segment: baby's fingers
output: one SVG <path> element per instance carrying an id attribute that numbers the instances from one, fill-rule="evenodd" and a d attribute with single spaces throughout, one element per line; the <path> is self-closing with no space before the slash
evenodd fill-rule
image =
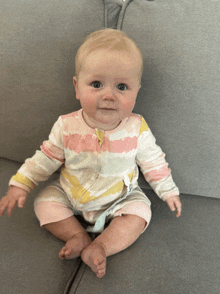
<path id="1" fill-rule="evenodd" d="M 174 196 L 172 197 L 171 197 L 165 200 L 167 203 L 171 211 L 173 211 L 177 210 L 176 215 L 176 217 L 179 217 L 181 214 L 181 202 L 178 196 Z"/>
<path id="2" fill-rule="evenodd" d="M 175 207 L 174 202 L 169 200 L 168 202 L 167 200 L 167 203 L 171 211 L 175 211 Z"/>
<path id="3" fill-rule="evenodd" d="M 176 217 L 179 217 L 181 214 L 181 210 L 182 210 L 181 206 L 181 202 L 180 201 L 176 201 L 178 202 L 175 202 L 176 208 L 177 210 Z"/>
<path id="4" fill-rule="evenodd" d="M 6 200 L 4 196 L 0 202 L 0 215 L 1 217 L 4 213 L 8 205 L 8 203 L 7 198 Z"/>
<path id="5" fill-rule="evenodd" d="M 7 206 L 8 210 L 8 216 L 11 216 L 12 214 L 12 212 L 16 205 L 17 201 L 14 199 L 10 199 L 9 203 L 8 204 L 8 208 Z"/>
<path id="6" fill-rule="evenodd" d="M 19 208 L 23 208 L 26 201 L 26 197 L 20 197 L 18 200 L 18 206 Z"/>
<path id="7" fill-rule="evenodd" d="M 6 196 L 4 197 L 3 197 L 0 203 L 0 216 L 2 216 L 7 208 L 8 211 L 8 214 L 10 217 L 15 206 L 17 201 L 9 198 Z"/>

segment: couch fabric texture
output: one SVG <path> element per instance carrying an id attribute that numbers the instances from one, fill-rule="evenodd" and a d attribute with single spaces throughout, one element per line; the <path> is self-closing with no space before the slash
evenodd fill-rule
<path id="1" fill-rule="evenodd" d="M 220 1 L 207 0 L 152 0 L 83 0 L 79 1 L 5 0 L 0 2 L 1 13 L 0 134 L 0 176 L 1 198 L 6 193 L 9 180 L 26 158 L 32 156 L 46 138 L 58 116 L 81 108 L 74 96 L 72 80 L 74 73 L 74 57 L 78 48 L 89 33 L 107 27 L 123 30 L 126 34 L 134 39 L 143 52 L 144 60 L 144 71 L 141 88 L 134 111 L 143 115 L 165 153 L 172 170 L 173 177 L 180 190 L 183 207 L 183 214 L 178 220 L 164 203 L 151 191 L 148 184 L 140 177 L 140 184 L 152 202 L 153 217 L 148 229 L 130 248 L 108 259 L 106 276 L 99 280 L 94 274 L 79 258 L 68 261 L 60 261 L 57 254 L 64 243 L 40 227 L 33 210 L 34 197 L 48 183 L 43 183 L 30 194 L 24 209 L 16 209 L 10 218 L 6 216 L 0 218 L 0 294 L 29 293 L 54 293 L 133 293 L 166 294 L 211 293 L 216 294 L 220 293 L 219 269 L 219 206 L 220 135 L 219 131 L 220 123 Z M 55 173 L 49 181 L 57 177 Z"/>

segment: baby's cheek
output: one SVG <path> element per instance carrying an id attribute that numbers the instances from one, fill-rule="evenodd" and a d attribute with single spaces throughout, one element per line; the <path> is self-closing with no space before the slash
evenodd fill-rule
<path id="1" fill-rule="evenodd" d="M 96 104 L 96 100 L 90 92 L 89 91 L 85 93 L 84 92 L 84 96 L 82 100 L 82 105 L 83 103 L 84 107 L 89 108 L 94 108 Z"/>
<path id="2" fill-rule="evenodd" d="M 124 103 L 123 107 L 124 113 L 129 114 L 132 112 L 135 105 L 135 101 L 129 101 L 125 103 Z"/>

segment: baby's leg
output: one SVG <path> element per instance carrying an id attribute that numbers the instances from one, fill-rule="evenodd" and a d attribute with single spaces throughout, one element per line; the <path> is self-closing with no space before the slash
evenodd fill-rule
<path id="1" fill-rule="evenodd" d="M 35 199 L 35 211 L 36 215 L 40 222 L 41 226 L 43 226 L 54 235 L 58 238 L 66 242 L 65 246 L 60 250 L 59 257 L 62 259 L 67 259 L 74 258 L 80 256 L 81 251 L 92 242 L 91 238 L 88 235 L 78 221 L 73 215 L 74 214 L 70 203 L 65 193 L 62 189 L 58 181 L 57 181 L 52 184 L 41 191 L 40 195 Z"/>
<path id="2" fill-rule="evenodd" d="M 92 241 L 91 239 L 84 229 L 78 221 L 74 216 L 72 216 L 68 218 L 60 221 L 51 223 L 44 225 L 45 228 L 55 236 L 60 239 L 66 242 L 65 246 L 60 250 L 59 255 L 59 256 L 61 260 L 66 259 L 70 259 L 74 258 L 79 257 L 81 253 Z"/>
<path id="3" fill-rule="evenodd" d="M 96 273 L 97 277 L 101 277 L 105 275 L 106 267 L 106 258 L 111 255 L 115 254 L 125 249 L 135 242 L 140 235 L 143 231 L 146 226 L 146 220 L 136 215 L 127 214 L 120 216 L 116 217 L 112 220 L 110 224 L 91 244 L 82 251 L 81 256 L 82 260 L 88 265 L 90 266 L 92 270 Z"/>

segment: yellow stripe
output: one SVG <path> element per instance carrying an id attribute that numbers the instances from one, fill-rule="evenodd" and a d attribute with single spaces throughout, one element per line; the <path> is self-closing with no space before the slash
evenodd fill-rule
<path id="1" fill-rule="evenodd" d="M 90 201 L 95 200 L 114 194 L 122 192 L 122 191 L 124 187 L 124 183 L 123 181 L 119 182 L 104 193 L 100 196 L 99 197 L 93 196 L 90 195 L 92 194 L 88 191 L 81 185 L 76 177 L 72 175 L 64 168 L 61 172 L 65 179 L 67 179 L 73 187 L 70 190 L 71 195 L 72 195 L 75 201 L 79 200 L 79 203 L 82 204 L 88 203 Z M 128 175 L 130 180 L 133 178 L 134 172 L 134 170 L 132 173 Z"/>
<path id="2" fill-rule="evenodd" d="M 99 140 L 99 145 L 102 146 L 103 140 L 103 136 L 104 134 L 102 133 L 104 132 L 98 129 L 96 129 L 96 134 Z"/>
<path id="3" fill-rule="evenodd" d="M 104 193 L 98 198 L 109 196 L 107 195 L 119 193 L 123 190 L 124 186 L 124 182 L 122 181 L 120 182 L 119 182 Z"/>
<path id="4" fill-rule="evenodd" d="M 32 190 L 34 189 L 35 185 L 30 179 L 26 177 L 19 173 L 18 173 L 12 177 L 12 181 L 13 180 L 19 183 L 23 184 L 28 187 Z"/>
<path id="5" fill-rule="evenodd" d="M 114 194 L 122 192 L 122 191 L 124 187 L 124 182 L 122 181 L 118 183 L 104 193 L 103 193 L 101 197 L 103 197 L 107 196 L 111 194 Z M 133 179 L 134 172 L 134 170 L 132 173 L 128 175 L 131 182 L 132 177 Z"/>
<path id="6" fill-rule="evenodd" d="M 84 188 L 83 187 L 75 176 L 71 175 L 67 170 L 68 169 L 63 168 L 61 171 L 62 176 L 69 181 L 69 183 L 72 185 L 72 189 L 71 187 L 70 192 L 73 197 L 76 201 L 80 199 L 85 192 L 90 198 L 90 193 Z"/>
<path id="7" fill-rule="evenodd" d="M 141 128 L 140 126 L 139 136 L 143 133 L 141 132 L 148 131 L 148 126 L 144 118 L 142 116 L 141 119 Z"/>

